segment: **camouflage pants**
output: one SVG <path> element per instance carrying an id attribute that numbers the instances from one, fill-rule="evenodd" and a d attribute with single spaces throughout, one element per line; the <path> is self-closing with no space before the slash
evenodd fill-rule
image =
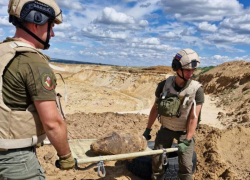
<path id="1" fill-rule="evenodd" d="M 179 167 L 178 176 L 180 180 L 192 180 L 192 170 L 193 164 L 192 160 L 193 156 L 194 146 L 195 145 L 194 138 L 192 138 L 192 141 L 190 145 L 185 153 L 178 153 L 178 159 Z M 172 144 L 174 138 L 179 141 L 178 142 L 178 143 L 186 138 L 186 133 L 182 132 L 177 132 L 169 130 L 165 128 L 161 127 L 162 128 L 158 131 L 157 136 L 155 141 L 155 145 L 154 149 L 170 148 Z M 164 178 L 164 169 L 162 165 L 162 155 L 154 155 L 152 159 L 152 166 L 153 172 L 152 179 L 157 180 L 163 180 Z"/>
<path id="2" fill-rule="evenodd" d="M 42 168 L 40 165 L 36 156 L 35 149 L 34 147 L 28 147 L 30 148 L 16 149 L 5 151 L 0 151 L 0 180 L 44 180 L 46 179 Z"/>

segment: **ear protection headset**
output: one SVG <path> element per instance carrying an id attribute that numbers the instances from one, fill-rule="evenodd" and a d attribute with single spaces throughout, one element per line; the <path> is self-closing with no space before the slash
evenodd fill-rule
<path id="1" fill-rule="evenodd" d="M 42 18 L 43 18 L 41 13 L 39 12 L 35 12 L 34 17 L 34 23 L 35 21 L 37 25 L 38 24 L 42 22 Z"/>
<path id="2" fill-rule="evenodd" d="M 177 70 L 182 68 L 182 66 L 180 62 L 180 60 L 179 60 L 174 57 L 172 63 L 172 67 L 173 71 L 177 71 Z"/>
<path id="3" fill-rule="evenodd" d="M 24 4 L 21 8 L 20 17 L 16 14 L 11 11 L 11 8 L 12 4 L 10 4 L 9 14 L 10 14 L 9 18 L 9 22 L 18 27 L 23 29 L 25 31 L 31 36 L 39 42 L 44 45 L 44 49 L 48 49 L 50 46 L 49 42 L 50 38 L 50 32 L 51 24 L 54 22 L 58 24 L 62 22 L 62 19 L 61 15 L 62 11 L 60 10 L 59 12 L 58 8 L 58 6 L 54 1 L 52 2 L 50 1 L 51 4 L 55 3 L 52 7 L 42 2 L 33 0 L 34 1 L 29 1 Z M 47 29 L 47 36 L 46 41 L 44 41 L 32 32 L 26 27 L 23 24 L 24 20 L 25 21 L 38 25 L 43 25 L 47 22 L 48 22 Z M 60 17 L 58 23 L 55 21 L 57 17 Z M 57 16 L 56 14 L 56 9 L 58 12 Z"/>

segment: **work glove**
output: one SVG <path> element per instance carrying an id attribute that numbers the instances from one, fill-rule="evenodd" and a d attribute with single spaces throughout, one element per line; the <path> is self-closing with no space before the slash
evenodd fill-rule
<path id="1" fill-rule="evenodd" d="M 75 168 L 76 162 L 76 161 L 73 157 L 71 153 L 70 151 L 70 153 L 62 156 L 58 155 L 59 159 L 60 160 L 57 160 L 55 164 L 57 165 L 55 166 L 63 170 L 66 170 Z"/>
<path id="2" fill-rule="evenodd" d="M 150 131 L 153 129 L 146 128 L 145 132 L 144 130 L 143 136 L 147 139 L 145 140 L 150 140 L 151 138 Z"/>
<path id="3" fill-rule="evenodd" d="M 178 147 L 179 152 L 185 153 L 188 147 L 189 145 L 190 147 L 191 141 L 191 140 L 184 139 L 181 143 L 180 143 L 175 147 Z"/>

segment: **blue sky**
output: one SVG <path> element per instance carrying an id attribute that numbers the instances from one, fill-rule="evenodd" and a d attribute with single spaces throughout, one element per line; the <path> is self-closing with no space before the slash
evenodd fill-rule
<path id="1" fill-rule="evenodd" d="M 63 12 L 64 23 L 55 27 L 55 36 L 51 41 L 51 48 L 43 52 L 53 58 L 108 64 L 134 66 L 146 66 L 165 65 L 170 66 L 174 55 L 180 50 L 184 48 L 191 48 L 198 52 L 201 58 L 201 66 L 217 65 L 228 61 L 243 60 L 250 61 L 250 0 L 144 0 L 57 0 Z M 7 6 L 9 1 L 5 0 L 0 0 L 0 40 L 4 40 L 6 36 L 12 37 L 15 32 L 15 28 L 8 21 Z"/>

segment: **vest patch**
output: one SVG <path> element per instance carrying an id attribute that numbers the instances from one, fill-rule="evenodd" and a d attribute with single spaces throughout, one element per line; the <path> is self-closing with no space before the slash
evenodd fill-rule
<path id="1" fill-rule="evenodd" d="M 43 87 L 48 90 L 53 90 L 54 88 L 54 84 L 52 82 L 52 74 L 48 73 L 44 73 L 43 75 L 42 73 L 41 79 Z"/>

